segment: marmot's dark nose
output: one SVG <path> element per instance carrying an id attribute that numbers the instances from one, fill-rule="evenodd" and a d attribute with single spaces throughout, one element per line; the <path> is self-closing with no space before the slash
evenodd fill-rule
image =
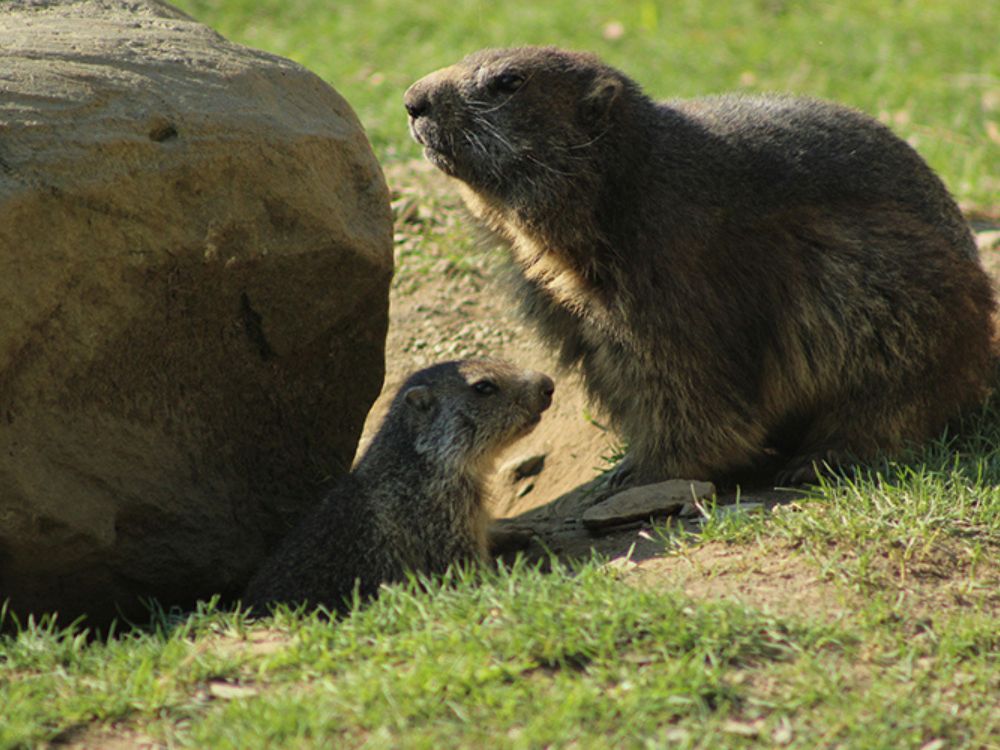
<path id="1" fill-rule="evenodd" d="M 427 113 L 430 108 L 430 100 L 426 93 L 419 91 L 415 91 L 412 86 L 404 95 L 404 106 L 410 117 L 417 118 Z"/>

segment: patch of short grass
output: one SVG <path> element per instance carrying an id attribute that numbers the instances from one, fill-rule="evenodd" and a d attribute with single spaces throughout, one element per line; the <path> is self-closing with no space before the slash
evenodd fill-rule
<path id="1" fill-rule="evenodd" d="M 490 252 L 495 244 L 469 220 L 457 195 L 441 174 L 429 166 L 410 161 L 404 164 L 393 164 L 386 167 L 386 177 L 391 189 L 396 272 L 392 283 L 406 292 L 416 291 L 429 276 L 479 275 L 495 270 L 497 254 Z"/>
<path id="2" fill-rule="evenodd" d="M 979 564 L 995 560 L 1000 547 L 1000 488 L 980 471 L 982 465 L 938 467 L 928 465 L 888 463 L 879 469 L 869 469 L 857 476 L 825 480 L 803 498 L 786 505 L 777 505 L 770 514 L 710 513 L 698 540 L 723 540 L 745 543 L 765 538 L 778 539 L 793 547 L 801 547 L 824 560 L 828 570 L 860 584 L 880 585 L 888 578 L 904 583 L 910 573 L 931 574 L 937 565 L 945 576 L 963 568 L 974 574 Z"/>
<path id="3" fill-rule="evenodd" d="M 0 738 L 4 746 L 30 745 L 78 725 L 123 722 L 161 739 L 199 746 L 263 747 L 336 738 L 345 745 L 372 741 L 378 746 L 482 746 L 507 737 L 513 746 L 536 746 L 597 736 L 624 741 L 682 719 L 703 721 L 737 710 L 743 699 L 724 679 L 734 667 L 791 658 L 827 634 L 783 625 L 727 605 L 692 605 L 680 599 L 643 593 L 623 585 L 593 563 L 572 574 L 564 568 L 549 576 L 521 566 L 486 576 L 461 571 L 450 581 L 387 588 L 378 602 L 339 622 L 285 610 L 260 624 L 250 624 L 239 614 L 214 612 L 212 608 L 108 641 L 89 643 L 82 632 L 32 625 L 2 643 L 0 694 L 7 711 Z M 260 658 L 232 646 L 259 626 L 285 634 L 286 647 Z M 219 681 L 253 687 L 259 694 L 236 700 L 211 700 L 210 685 Z"/>
<path id="4" fill-rule="evenodd" d="M 844 680 L 848 696 L 858 683 L 867 683 L 868 701 L 857 702 L 833 691 L 817 699 L 808 719 L 826 725 L 823 737 L 839 726 L 844 747 L 920 747 L 918 735 L 931 747 L 1000 747 L 1000 670 L 1000 628 L 1000 413 L 995 402 L 965 420 L 954 436 L 945 435 L 902 460 L 861 468 L 855 474 L 825 479 L 804 497 L 764 513 L 720 512 L 710 506 L 700 534 L 667 537 L 683 548 L 714 542 L 766 556 L 802 556 L 835 591 L 847 592 L 848 610 L 837 623 L 857 639 L 859 659 L 853 677 L 834 671 L 830 679 Z M 817 686 L 797 667 L 775 669 L 777 693 L 812 692 Z M 862 727 L 890 723 L 894 739 L 875 740 Z M 941 739 L 960 725 L 970 732 L 961 741 Z M 824 606 L 801 613 L 807 619 L 824 617 Z M 981 698 L 985 701 L 970 715 L 964 711 Z M 830 609 L 843 612 L 845 603 L 831 601 Z"/>
<path id="5" fill-rule="evenodd" d="M 786 548 L 800 549 L 816 560 L 826 574 L 867 591 L 895 591 L 913 577 L 957 578 L 967 581 L 970 595 L 978 593 L 980 574 L 987 570 L 990 587 L 999 583 L 996 558 L 1000 555 L 1000 411 L 995 401 L 966 419 L 955 435 L 947 435 L 911 453 L 905 460 L 882 462 L 847 475 L 825 478 L 801 499 L 775 507 L 770 514 L 709 513 L 695 542 L 721 540 L 739 543 L 781 542 Z M 1000 605 L 1000 592 L 993 592 L 996 605 Z"/>
<path id="6" fill-rule="evenodd" d="M 596 559 L 572 571 L 557 564 L 549 573 L 521 564 L 494 572 L 457 571 L 446 580 L 387 587 L 378 601 L 338 621 L 287 609 L 257 621 L 207 605 L 193 614 L 157 614 L 150 627 L 95 641 L 76 629 L 34 624 L 0 640 L 0 747 L 30 747 L 62 737 L 140 736 L 168 746 L 236 748 L 275 747 L 623 747 L 919 747 L 938 740 L 946 747 L 984 747 L 996 737 L 997 635 L 986 620 L 953 621 L 950 630 L 929 625 L 911 638 L 895 638 L 895 624 L 873 618 L 845 627 L 766 615 L 735 604 L 691 601 L 677 593 L 638 589 Z"/>
<path id="7" fill-rule="evenodd" d="M 853 617 L 834 626 L 809 611 L 794 619 L 763 614 L 736 604 L 693 601 L 674 591 L 639 591 L 597 561 L 545 574 L 523 565 L 493 573 L 458 572 L 449 582 L 388 587 L 379 601 L 337 622 L 286 610 L 257 622 L 207 603 L 195 613 L 156 613 L 150 625 L 102 639 L 46 621 L 25 623 L 15 635 L 0 636 L 0 747 L 28 747 L 76 737 L 141 736 L 169 747 L 732 747 L 1000 748 L 997 612 L 995 594 L 982 588 L 1000 549 L 1000 435 L 989 412 L 955 439 L 944 438 L 907 461 L 876 466 L 853 477 L 823 483 L 803 501 L 770 514 L 711 516 L 702 538 L 771 546 L 809 557 L 829 579 L 865 597 Z M 297 59 L 334 84 L 354 104 L 384 164 L 418 155 L 406 134 L 401 92 L 420 75 L 481 46 L 540 42 L 594 50 L 662 98 L 729 90 L 788 90 L 839 99 L 882 117 L 918 147 L 961 199 L 980 208 L 996 207 L 1000 152 L 992 134 L 1000 117 L 1000 56 L 995 43 L 1000 6 L 971 0 L 825 3 L 746 0 L 725 5 L 699 2 L 549 3 L 428 0 L 419 4 L 261 0 L 179 0 L 176 4 L 236 40 Z M 398 244 L 465 245 L 472 241 L 432 197 L 397 194 Z M 915 579 L 956 579 L 958 600 L 941 601 L 939 611 L 908 612 L 902 594 Z M 421 274 L 455 259 L 444 253 L 413 260 Z"/>

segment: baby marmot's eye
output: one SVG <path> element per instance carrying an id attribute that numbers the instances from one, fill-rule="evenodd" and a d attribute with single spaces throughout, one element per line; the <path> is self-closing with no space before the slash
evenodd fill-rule
<path id="1" fill-rule="evenodd" d="M 499 92 L 504 93 L 511 94 L 517 90 L 525 81 L 524 77 L 519 74 L 511 72 L 505 72 L 496 76 L 491 82 L 494 89 Z"/>
<path id="2" fill-rule="evenodd" d="M 484 396 L 496 393 L 499 389 L 497 385 L 492 381 L 487 379 L 482 379 L 472 384 L 472 388 L 479 394 Z"/>

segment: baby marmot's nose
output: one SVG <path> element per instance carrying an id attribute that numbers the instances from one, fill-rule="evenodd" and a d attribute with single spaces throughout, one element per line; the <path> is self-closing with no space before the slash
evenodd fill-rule
<path id="1" fill-rule="evenodd" d="M 427 113 L 430 108 L 430 99 L 423 89 L 418 89 L 415 84 L 407 90 L 404 95 L 404 105 L 406 110 L 411 118 L 417 118 Z"/>

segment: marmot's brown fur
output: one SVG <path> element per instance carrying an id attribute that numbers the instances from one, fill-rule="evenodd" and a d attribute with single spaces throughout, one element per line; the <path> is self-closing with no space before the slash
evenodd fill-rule
<path id="1" fill-rule="evenodd" d="M 334 611 L 348 607 L 356 589 L 362 598 L 374 597 L 381 583 L 403 580 L 407 571 L 436 575 L 453 563 L 478 560 L 486 556 L 486 533 L 490 515 L 484 506 L 484 483 L 496 453 L 533 429 L 550 404 L 554 386 L 549 377 L 499 360 L 468 360 L 442 363 L 413 374 L 399 390 L 376 436 L 351 473 L 341 479 L 317 510 L 306 516 L 258 571 L 247 587 L 243 603 L 260 613 L 271 603 L 322 605 Z"/>
<path id="2" fill-rule="evenodd" d="M 843 106 L 805 98 L 731 95 L 655 104 L 632 80 L 590 55 L 543 47 L 481 51 L 414 83 L 404 96 L 412 133 L 432 163 L 457 180 L 472 213 L 511 243 L 521 306 L 568 366 L 579 367 L 590 394 L 607 410 L 630 444 L 629 464 L 638 482 L 668 477 L 720 479 L 750 470 L 776 472 L 780 482 L 811 480 L 815 463 L 865 460 L 932 436 L 965 407 L 980 403 L 990 380 L 993 292 L 968 227 L 945 187 L 915 151 L 876 120 Z"/>

